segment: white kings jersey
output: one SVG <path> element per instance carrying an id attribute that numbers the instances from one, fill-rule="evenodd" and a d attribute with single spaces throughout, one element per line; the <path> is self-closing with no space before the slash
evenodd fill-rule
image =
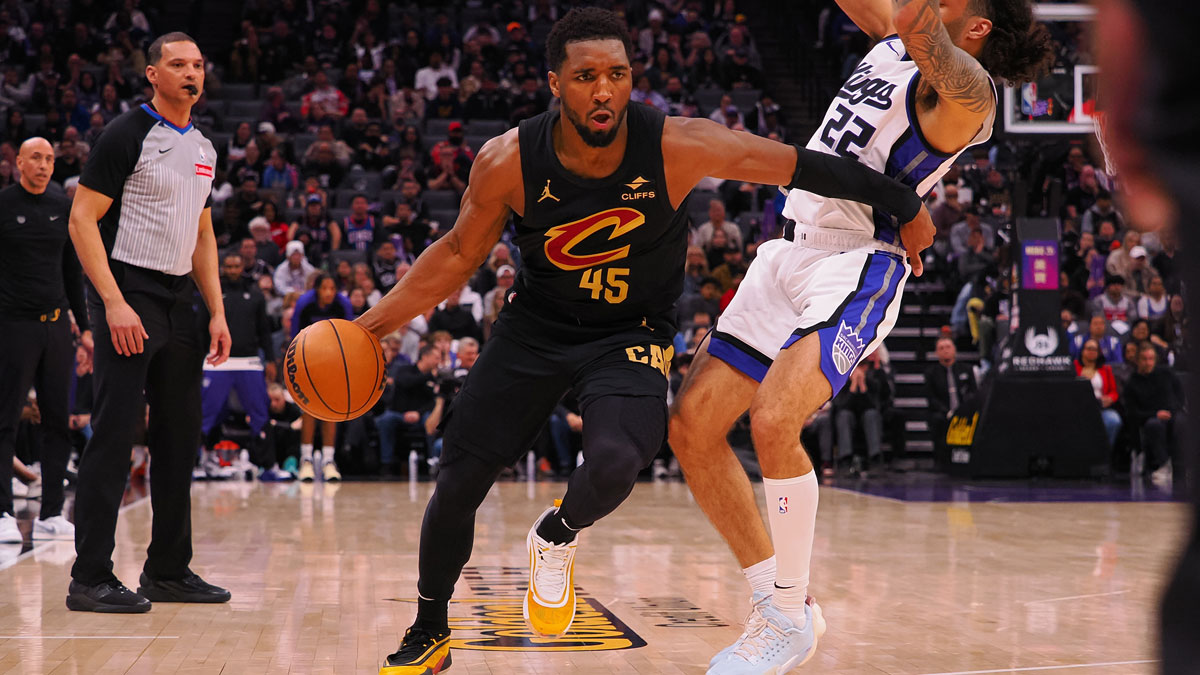
<path id="1" fill-rule="evenodd" d="M 859 159 L 861 163 L 911 186 L 922 198 L 928 194 L 961 153 L 945 154 L 934 149 L 925 141 L 918 122 L 915 97 L 920 73 L 897 35 L 881 40 L 864 58 L 834 98 L 820 127 L 807 144 L 807 149 Z M 783 212 L 784 216 L 801 224 L 868 235 L 889 244 L 899 244 L 898 224 L 894 216 L 857 202 L 826 198 L 801 190 L 790 190 Z M 995 115 L 995 107 L 967 148 L 990 139 Z"/>

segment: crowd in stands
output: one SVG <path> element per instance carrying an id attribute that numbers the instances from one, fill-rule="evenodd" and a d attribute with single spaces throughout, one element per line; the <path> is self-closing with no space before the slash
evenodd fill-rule
<path id="1" fill-rule="evenodd" d="M 286 478 L 299 446 L 299 412 L 279 384 L 281 354 L 300 327 L 325 313 L 352 318 L 365 312 L 407 274 L 415 257 L 452 226 L 476 155 L 487 140 L 556 105 L 546 88 L 543 43 L 553 23 L 573 2 L 452 3 L 308 2 L 269 0 L 247 5 L 231 52 L 211 55 L 205 94 L 193 109 L 193 120 L 218 149 L 212 207 L 225 267 L 240 265 L 241 276 L 222 280 L 261 297 L 268 330 L 261 349 L 268 382 L 268 448 L 250 458 L 263 469 L 281 463 Z M 1044 201 L 1042 212 L 1062 218 L 1063 322 L 1083 376 L 1095 379 L 1112 441 L 1147 447 L 1157 468 L 1172 430 L 1156 406 L 1178 411 L 1179 401 L 1146 400 L 1147 392 L 1163 393 L 1161 369 L 1140 367 L 1144 356 L 1182 371 L 1185 330 L 1174 235 L 1141 235 L 1129 229 L 1112 197 L 1116 187 L 1084 144 L 1075 144 L 1043 165 L 1044 183 L 1021 187 Z M 144 78 L 145 48 L 158 32 L 156 11 L 134 0 L 61 3 L 0 3 L 0 188 L 14 182 L 15 148 L 28 136 L 44 136 L 55 145 L 55 182 L 71 195 L 92 144 L 112 118 L 153 96 Z M 436 466 L 439 420 L 479 354 L 522 261 L 507 233 L 471 282 L 435 309 L 382 341 L 389 364 L 389 387 L 375 412 L 338 429 L 339 465 L 358 473 L 404 473 Z M 616 1 L 631 25 L 633 100 L 675 115 L 707 117 L 727 127 L 796 142 L 763 74 L 763 57 L 737 0 Z M 1018 166 L 996 161 L 1004 149 L 997 145 L 967 153 L 929 200 L 938 235 L 926 268 L 957 290 L 951 337 L 976 345 L 985 368 L 995 362 L 1010 312 L 1007 245 L 1018 195 Z M 707 179 L 686 202 L 692 225 L 672 387 L 676 389 L 696 347 L 736 291 L 760 242 L 781 234 L 783 198 L 774 187 Z M 860 470 L 905 431 L 890 403 L 897 390 L 883 349 L 856 370 L 847 387 L 805 430 L 827 463 L 850 455 L 856 430 L 866 439 L 852 466 Z M 575 466 L 583 420 L 570 397 L 557 410 L 537 448 L 537 473 L 565 475 Z M 209 475 L 229 475 L 230 462 L 218 457 Z M 838 33 L 836 13 L 821 17 L 830 34 Z M 863 45 L 848 40 L 846 58 Z M 655 474 L 668 473 L 666 453 Z"/>
<path id="2" fill-rule="evenodd" d="M 212 211 L 225 271 L 241 269 L 241 277 L 222 274 L 225 288 L 261 297 L 269 334 L 246 336 L 263 355 L 268 382 L 280 383 L 279 361 L 293 334 L 320 315 L 355 317 L 373 305 L 407 273 L 415 257 L 452 226 L 477 152 L 487 140 L 554 106 L 545 81 L 544 41 L 553 23 L 572 3 L 539 2 L 482 8 L 466 3 L 422 7 L 369 0 L 359 4 L 266 2 L 246 7 L 231 53 L 210 56 L 205 92 L 192 111 L 193 121 L 218 147 Z M 56 147 L 55 182 L 71 196 L 92 144 L 110 120 L 153 96 L 144 77 L 145 49 L 156 34 L 157 11 L 129 0 L 59 9 L 54 3 L 5 3 L 0 10 L 0 51 L 6 55 L 0 87 L 0 187 L 13 183 L 15 149 L 26 137 L 44 136 Z M 437 419 L 473 363 L 521 263 L 519 253 L 505 236 L 470 284 L 384 342 L 391 384 L 375 414 L 339 429 L 339 463 L 360 470 L 402 472 L 411 448 L 425 465 L 437 459 Z M 675 115 L 707 116 L 731 128 L 786 137 L 782 110 L 763 90 L 761 55 L 736 2 L 676 2 L 624 3 L 634 45 L 633 100 Z M 769 187 L 712 183 L 694 203 L 697 233 L 684 334 L 693 347 L 731 296 L 749 262 L 763 211 L 775 210 Z M 556 415 L 542 445 L 540 471 L 566 473 L 574 467 L 582 420 L 569 400 Z M 284 464 L 298 442 L 296 412 L 281 388 L 268 390 L 271 446 L 286 446 L 274 455 L 248 440 L 255 464 Z M 211 452 L 205 467 L 211 476 L 238 473 L 237 459 Z M 205 417 L 210 443 L 231 429 Z M 235 398 L 233 410 L 260 409 Z M 257 433 L 266 423 L 250 420 Z"/>
<path id="3" fill-rule="evenodd" d="M 1041 152 L 1035 174 L 1042 182 L 1031 185 L 1015 170 L 1005 171 L 995 163 L 1010 147 L 976 151 L 973 162 L 949 174 L 931 197 L 931 213 L 937 229 L 934 249 L 926 258 L 951 289 L 958 289 L 948 336 L 979 351 L 982 372 L 1002 362 L 1013 308 L 1011 283 L 1013 202 L 1029 199 L 1032 215 L 1056 217 L 1061 224 L 1059 260 L 1062 328 L 1078 375 L 1092 381 L 1109 443 L 1120 466 L 1132 455 L 1132 472 L 1144 472 L 1159 482 L 1167 482 L 1183 428 L 1178 417 L 1184 404 L 1179 376 L 1188 372 L 1187 327 L 1179 268 L 1177 234 L 1171 230 L 1143 233 L 1128 226 L 1114 198 L 1116 179 L 1105 172 L 1102 159 L 1084 142 L 1072 142 Z"/>

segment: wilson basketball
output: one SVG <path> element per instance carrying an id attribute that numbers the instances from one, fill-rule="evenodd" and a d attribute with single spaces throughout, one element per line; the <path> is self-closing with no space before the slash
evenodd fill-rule
<path id="1" fill-rule="evenodd" d="M 286 384 L 293 398 L 304 412 L 324 421 L 347 421 L 368 412 L 381 396 L 386 384 L 385 362 L 382 347 L 377 337 L 355 323 L 340 319 L 322 320 L 303 329 L 291 343 L 285 355 Z"/>

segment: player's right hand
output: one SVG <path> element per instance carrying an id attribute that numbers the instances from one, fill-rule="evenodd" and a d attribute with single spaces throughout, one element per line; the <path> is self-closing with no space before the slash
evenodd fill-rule
<path id="1" fill-rule="evenodd" d="M 122 356 L 130 356 L 142 353 L 144 348 L 144 340 L 148 340 L 149 336 L 145 330 L 139 316 L 127 302 L 119 301 L 105 307 L 105 315 L 114 349 Z"/>
<path id="2" fill-rule="evenodd" d="M 900 226 L 901 241 L 909 256 L 913 274 L 919 278 L 923 272 L 923 262 L 921 256 L 922 251 L 932 245 L 937 230 L 926 207 L 923 203 L 919 212 L 913 220 Z"/>

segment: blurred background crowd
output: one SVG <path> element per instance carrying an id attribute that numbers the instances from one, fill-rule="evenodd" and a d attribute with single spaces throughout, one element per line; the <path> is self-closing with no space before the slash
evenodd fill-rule
<path id="1" fill-rule="evenodd" d="M 267 398 L 254 401 L 219 377 L 206 380 L 204 432 L 196 476 L 215 479 L 254 475 L 277 481 L 293 478 L 299 445 L 300 413 L 280 384 L 281 353 L 300 329 L 323 318 L 359 316 L 392 288 L 426 247 L 451 228 L 477 152 L 491 138 L 556 105 L 545 83 L 544 41 L 555 19 L 579 2 L 547 0 L 388 3 L 377 0 L 263 0 L 204 8 L 140 0 L 3 0 L 0 11 L 0 188 L 16 182 L 15 149 L 29 136 L 43 136 L 55 145 L 54 188 L 72 195 L 91 146 L 113 118 L 152 96 L 144 76 L 145 49 L 156 35 L 185 21 L 236 26 L 223 42 L 200 39 L 208 61 L 207 91 L 193 110 L 193 121 L 219 149 L 212 213 L 222 249 L 222 279 L 236 356 L 261 358 Z M 1093 382 L 1117 470 L 1162 475 L 1177 432 L 1157 413 L 1183 407 L 1177 378 L 1189 369 L 1176 237 L 1170 232 L 1142 236 L 1126 223 L 1102 156 L 1085 135 L 1028 138 L 999 132 L 991 143 L 969 151 L 928 198 L 938 236 L 926 256 L 927 275 L 908 290 L 921 321 L 911 330 L 903 319 L 892 340 L 856 370 L 847 386 L 808 426 L 805 437 L 827 474 L 846 471 L 862 478 L 874 466 L 936 455 L 948 416 L 1003 359 L 1012 311 L 1010 280 L 1014 218 L 1029 215 L 1060 219 L 1062 323 L 1079 375 Z M 871 45 L 831 0 L 608 0 L 628 21 L 633 47 L 633 100 L 675 115 L 710 118 L 733 129 L 804 144 L 842 81 Z M 439 420 L 477 358 L 522 262 L 507 233 L 473 279 L 438 307 L 382 341 L 389 365 L 388 389 L 373 412 L 336 430 L 338 464 L 348 475 L 426 475 L 437 468 Z M 760 242 L 781 235 L 783 200 L 776 187 L 707 179 L 684 202 L 692 227 L 671 387 L 677 388 L 695 347 L 733 297 Z M 576 466 L 583 425 L 571 397 L 563 400 L 529 458 L 512 471 L 527 478 L 563 476 Z M 81 448 L 88 433 L 90 366 L 82 349 L 75 370 L 72 425 Z M 36 397 L 30 397 L 18 454 L 30 464 L 38 457 Z M 1087 61 L 1081 34 L 1055 24 L 1062 63 Z M 666 447 L 650 471 L 659 479 L 680 475 Z M 734 445 L 748 446 L 745 429 L 734 429 Z M 138 449 L 133 472 L 144 470 L 144 450 Z M 1047 103 L 1036 115 L 1063 115 Z"/>

